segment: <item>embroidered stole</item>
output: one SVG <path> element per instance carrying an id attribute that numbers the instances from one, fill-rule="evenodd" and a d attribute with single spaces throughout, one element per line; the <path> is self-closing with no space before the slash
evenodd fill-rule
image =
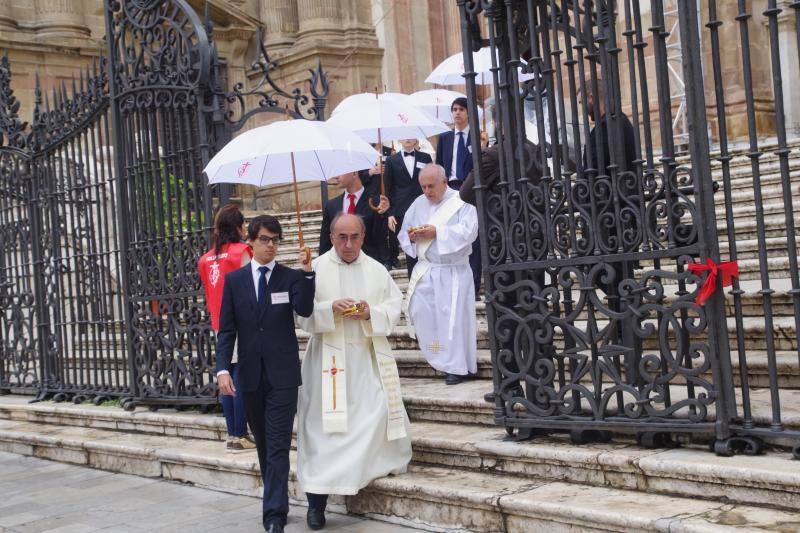
<path id="1" fill-rule="evenodd" d="M 417 284 L 431 266 L 425 254 L 433 242 L 433 239 L 426 239 L 417 242 L 417 262 L 412 272 L 403 306 L 403 311 L 406 316 L 411 335 L 415 337 L 415 332 L 411 316 L 409 312 L 410 304 L 412 298 Z M 426 224 L 438 227 L 446 224 L 458 211 L 464 204 L 459 195 L 454 194 L 435 212 L 430 217 Z"/>
<path id="2" fill-rule="evenodd" d="M 322 334 L 322 425 L 324 433 L 347 433 L 348 425 L 347 398 L 347 368 L 343 317 L 335 317 L 336 325 L 334 331 Z M 387 439 L 392 440 L 406 437 L 405 415 L 398 370 L 388 340 L 385 336 L 367 337 L 370 352 L 375 356 L 382 385 L 388 404 Z M 342 298 L 339 265 L 331 256 L 323 257 L 318 260 L 327 262 L 316 267 L 316 283 L 318 293 L 322 287 L 326 294 L 332 295 L 336 298 Z M 367 273 L 361 263 L 362 279 L 366 279 Z M 382 312 L 376 308 L 373 312 Z"/>

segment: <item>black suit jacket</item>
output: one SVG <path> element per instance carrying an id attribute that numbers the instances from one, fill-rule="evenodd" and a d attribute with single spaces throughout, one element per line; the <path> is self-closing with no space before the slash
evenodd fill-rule
<path id="1" fill-rule="evenodd" d="M 386 215 L 402 218 L 414 200 L 422 194 L 418 178 L 420 172 L 419 163 L 428 164 L 432 162 L 431 156 L 416 149 L 413 170 L 413 174 L 409 175 L 407 168 L 405 164 L 402 151 L 391 156 L 386 161 L 384 178 L 387 196 L 390 202 L 390 207 Z"/>
<path id="2" fill-rule="evenodd" d="M 279 389 L 297 387 L 301 384 L 300 364 L 293 312 L 305 317 L 310 316 L 313 311 L 315 286 L 313 273 L 294 270 L 277 263 L 267 285 L 267 305 L 260 309 L 257 302 L 254 282 L 250 263 L 226 275 L 220 314 L 220 327 L 217 337 L 217 371 L 231 369 L 231 358 L 235 342 L 238 337 L 238 364 L 240 368 L 240 386 L 244 392 L 252 392 L 257 389 L 263 376 L 271 387 Z M 272 295 L 278 293 L 288 293 L 289 303 L 272 303 Z"/>
<path id="3" fill-rule="evenodd" d="M 444 167 L 448 179 L 455 179 L 457 176 L 451 176 L 451 172 L 453 161 L 453 146 L 455 138 L 455 130 L 442 133 L 439 137 L 436 155 L 436 163 Z M 464 162 L 463 175 L 465 178 L 473 168 L 473 158 L 471 152 L 469 152 L 470 146 L 471 132 L 467 136 L 465 141 L 468 151 L 468 156 Z"/>
<path id="4" fill-rule="evenodd" d="M 368 204 L 368 191 L 364 190 L 356 205 L 355 212 L 363 218 L 366 228 L 366 232 L 362 250 L 368 255 L 381 263 L 380 252 L 387 236 L 381 231 L 385 226 L 385 219 L 376 212 L 372 210 Z M 330 238 L 330 226 L 334 217 L 343 210 L 343 204 L 345 193 L 344 193 L 327 201 L 323 207 L 323 215 L 320 238 L 319 256 L 333 248 Z"/>

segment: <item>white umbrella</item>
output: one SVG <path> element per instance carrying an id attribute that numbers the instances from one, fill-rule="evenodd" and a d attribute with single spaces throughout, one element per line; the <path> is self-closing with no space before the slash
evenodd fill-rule
<path id="1" fill-rule="evenodd" d="M 351 132 L 328 122 L 304 120 L 300 119 L 276 122 L 244 132 L 225 145 L 209 162 L 204 169 L 210 184 L 221 183 L 236 183 L 260 186 L 292 182 L 294 186 L 296 209 L 299 227 L 300 220 L 297 181 L 322 181 L 339 175 L 372 167 L 378 154 L 369 144 Z M 300 246 L 304 246 L 302 232 L 299 228 Z"/>
<path id="2" fill-rule="evenodd" d="M 379 94 L 361 93 L 372 97 L 358 96 L 359 106 L 354 105 L 333 115 L 328 121 L 352 132 L 368 142 L 382 145 L 383 141 L 426 138 L 450 130 L 444 123 L 432 116 L 410 105 L 408 98 L 399 100 L 387 98 L 381 99 Z M 379 158 L 380 182 L 380 192 L 382 196 L 385 192 L 382 171 L 382 158 Z M 378 209 L 370 200 L 370 205 L 374 210 Z"/>
<path id="3" fill-rule="evenodd" d="M 438 65 L 425 80 L 428 83 L 443 85 L 462 85 L 466 83 L 464 76 L 465 69 L 463 59 L 463 54 L 459 52 L 447 58 Z M 489 85 L 493 83 L 491 68 L 492 68 L 492 61 L 490 47 L 485 47 L 477 52 L 473 52 L 473 69 L 476 73 L 475 83 L 479 85 Z M 519 76 L 520 81 L 525 81 L 532 78 L 532 74 L 522 74 L 520 71 Z"/>
<path id="4" fill-rule="evenodd" d="M 343 99 L 332 111 L 331 116 L 335 115 L 340 112 L 359 108 L 366 103 L 369 104 L 376 99 L 376 93 L 357 93 L 349 96 Z M 395 101 L 402 104 L 409 100 L 409 95 L 393 92 L 377 93 L 377 100 Z"/>
<path id="5" fill-rule="evenodd" d="M 454 100 L 460 97 L 467 98 L 464 94 L 459 92 L 438 88 L 436 89 L 424 90 L 413 93 L 409 96 L 409 100 L 413 105 L 440 120 L 446 121 L 451 115 L 451 107 Z M 482 114 L 480 108 L 478 113 Z"/>
<path id="6" fill-rule="evenodd" d="M 375 98 L 376 94 L 371 94 L 371 98 L 365 98 L 360 105 L 350 107 L 333 115 L 327 122 L 351 131 L 366 141 L 372 143 L 378 143 L 384 141 L 429 137 L 450 130 L 443 122 L 405 102 L 393 100 Z"/>

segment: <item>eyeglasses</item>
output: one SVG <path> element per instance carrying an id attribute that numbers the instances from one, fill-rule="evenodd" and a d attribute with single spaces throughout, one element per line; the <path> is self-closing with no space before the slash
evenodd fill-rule
<path id="1" fill-rule="evenodd" d="M 265 245 L 270 243 L 270 242 L 274 245 L 278 245 L 280 242 L 280 237 L 272 237 L 264 235 L 259 235 L 257 238 L 258 241 Z"/>
<path id="2" fill-rule="evenodd" d="M 343 244 L 347 243 L 348 241 L 353 242 L 357 242 L 363 239 L 363 235 L 359 234 L 349 235 L 341 234 L 333 236 L 335 240 Z"/>

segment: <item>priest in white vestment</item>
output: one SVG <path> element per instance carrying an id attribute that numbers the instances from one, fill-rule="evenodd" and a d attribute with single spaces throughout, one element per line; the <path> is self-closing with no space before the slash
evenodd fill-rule
<path id="1" fill-rule="evenodd" d="M 457 191 L 448 187 L 444 167 L 430 163 L 419 173 L 419 182 L 424 194 L 416 199 L 406 213 L 398 239 L 404 253 L 418 260 L 412 273 L 406 298 L 406 316 L 415 333 L 421 350 L 432 367 L 446 374 L 445 380 L 448 385 L 458 384 L 477 371 L 477 348 L 474 281 L 469 263 L 472 245 L 478 234 L 477 208 L 462 201 Z"/>
<path id="2" fill-rule="evenodd" d="M 361 251 L 364 235 L 364 224 L 359 216 L 341 213 L 335 217 L 331 226 L 332 249 L 315 260 L 312 265 L 317 277 L 314 311 L 309 318 L 298 317 L 300 327 L 312 334 L 302 364 L 302 385 L 299 392 L 298 415 L 298 482 L 309 499 L 308 524 L 311 529 L 320 529 L 325 524 L 324 511 L 328 494 L 353 495 L 376 478 L 405 472 L 412 455 L 408 418 L 403 405 L 397 367 L 387 337 L 399 321 L 402 307 L 402 294 L 385 267 Z"/>

